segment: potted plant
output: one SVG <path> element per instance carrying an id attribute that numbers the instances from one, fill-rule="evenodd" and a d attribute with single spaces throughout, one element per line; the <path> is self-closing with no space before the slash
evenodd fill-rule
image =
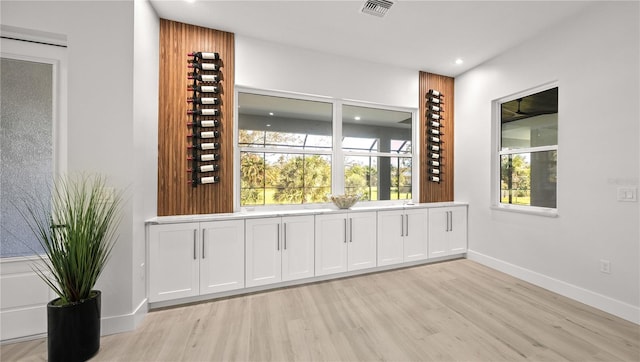
<path id="1" fill-rule="evenodd" d="M 104 177 L 95 175 L 89 176 L 83 174 L 60 177 L 55 180 L 51 190 L 51 203 L 37 195 L 27 196 L 24 200 L 24 208 L 19 210 L 45 251 L 39 258 L 44 266 L 34 266 L 35 271 L 58 296 L 47 305 L 48 354 L 49 361 L 84 361 L 96 354 L 100 344 L 100 326 L 101 292 L 94 289 L 95 284 L 106 264 L 117 239 L 116 232 L 120 219 L 122 193 L 107 187 Z"/>

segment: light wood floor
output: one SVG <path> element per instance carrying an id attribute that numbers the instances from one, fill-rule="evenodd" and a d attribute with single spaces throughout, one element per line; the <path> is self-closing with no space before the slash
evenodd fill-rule
<path id="1" fill-rule="evenodd" d="M 636 325 L 467 260 L 445 262 L 295 287 L 188 306 L 150 312 L 139 329 L 132 332 L 103 337 L 96 361 L 203 361 L 226 360 L 249 361 L 367 361 L 378 360 L 401 361 L 563 361 L 640 361 L 640 327 Z M 0 358 L 4 361 L 16 360 L 41 361 L 46 359 L 46 339 L 1 346 Z"/>

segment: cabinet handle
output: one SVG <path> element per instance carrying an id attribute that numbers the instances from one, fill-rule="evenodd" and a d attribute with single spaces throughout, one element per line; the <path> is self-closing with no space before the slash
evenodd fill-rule
<path id="1" fill-rule="evenodd" d="M 277 230 L 277 249 L 279 252 L 280 248 L 280 224 L 276 224 Z"/>
<path id="2" fill-rule="evenodd" d="M 287 248 L 287 227 L 285 222 L 284 224 L 284 250 L 288 249 Z"/>
<path id="3" fill-rule="evenodd" d="M 448 211 L 445 212 L 446 219 L 446 223 L 445 232 L 448 232 L 449 230 L 449 218 Z"/>
<path id="4" fill-rule="evenodd" d="M 206 229 L 203 229 L 202 232 L 202 259 L 206 258 L 205 257 L 205 233 Z"/>
<path id="5" fill-rule="evenodd" d="M 446 230 L 444 231 L 448 232 L 449 230 L 449 213 L 448 211 L 444 212 L 446 213 Z"/>
<path id="6" fill-rule="evenodd" d="M 449 225 L 449 231 L 453 231 L 453 216 L 452 211 L 449 211 L 449 221 L 450 219 L 449 223 L 450 227 Z"/>
<path id="7" fill-rule="evenodd" d="M 347 220 L 348 219 L 344 218 L 344 243 L 348 242 L 347 241 Z"/>
<path id="8" fill-rule="evenodd" d="M 195 260 L 197 259 L 196 252 L 196 245 L 197 231 L 195 228 L 193 231 L 193 259 Z"/>
<path id="9" fill-rule="evenodd" d="M 401 214 L 401 236 L 404 236 L 404 216 L 405 215 Z"/>
<path id="10" fill-rule="evenodd" d="M 408 215 L 404 215 L 405 217 L 406 228 L 405 232 L 405 236 L 409 236 L 409 222 Z"/>
<path id="11" fill-rule="evenodd" d="M 446 212 L 447 218 L 447 227 L 446 231 L 448 232 L 451 231 L 451 227 L 450 224 L 451 226 L 450 217 L 450 211 L 448 211 Z"/>
<path id="12" fill-rule="evenodd" d="M 353 219 L 351 218 L 349 218 L 350 222 L 349 221 L 350 225 L 349 224 L 350 235 L 349 242 L 352 242 L 353 232 L 353 228 L 352 223 L 353 225 Z"/>

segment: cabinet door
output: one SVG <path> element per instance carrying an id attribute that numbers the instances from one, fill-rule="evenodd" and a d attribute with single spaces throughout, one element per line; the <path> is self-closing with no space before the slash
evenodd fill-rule
<path id="1" fill-rule="evenodd" d="M 201 237 L 200 250 L 200 294 L 212 293 L 244 288 L 244 220 L 232 220 L 230 221 L 218 221 L 201 223 L 200 228 Z"/>
<path id="2" fill-rule="evenodd" d="M 377 257 L 379 266 L 402 263 L 404 254 L 403 246 L 404 230 L 404 210 L 398 210 L 396 211 L 384 211 L 378 212 L 378 253 Z"/>
<path id="3" fill-rule="evenodd" d="M 317 215 L 315 218 L 316 225 L 315 230 L 315 275 L 317 276 L 343 272 L 347 271 L 347 214 L 329 214 L 325 215 Z"/>
<path id="4" fill-rule="evenodd" d="M 411 209 L 405 211 L 404 226 L 404 262 L 407 262 L 427 259 L 428 241 L 427 229 L 428 211 L 427 209 Z"/>
<path id="5" fill-rule="evenodd" d="M 163 225 L 153 225 L 149 227 L 149 302 L 156 302 L 199 295 L 199 269 L 197 239 L 198 223 L 187 223 L 185 224 Z"/>
<path id="6" fill-rule="evenodd" d="M 296 216 L 292 217 L 282 217 L 282 281 L 306 278 L 314 276 L 314 216 Z"/>
<path id="7" fill-rule="evenodd" d="M 376 212 L 363 212 L 361 213 L 352 213 L 348 214 L 348 229 L 349 233 L 348 238 L 348 270 L 356 270 L 375 267 L 377 262 L 376 254 L 377 250 Z"/>
<path id="8" fill-rule="evenodd" d="M 449 251 L 448 242 L 448 233 L 449 225 L 448 217 L 449 208 L 434 208 L 429 210 L 428 243 L 429 257 L 435 258 L 448 255 Z"/>
<path id="9" fill-rule="evenodd" d="M 245 261 L 246 273 L 246 287 L 264 285 L 279 282 L 281 281 L 281 253 L 280 230 L 280 218 L 266 218 L 264 219 L 248 219 L 245 223 L 246 257 Z"/>
<path id="10" fill-rule="evenodd" d="M 454 207 L 450 209 L 450 228 L 448 240 L 451 254 L 459 254 L 467 252 L 467 211 L 466 207 Z"/>

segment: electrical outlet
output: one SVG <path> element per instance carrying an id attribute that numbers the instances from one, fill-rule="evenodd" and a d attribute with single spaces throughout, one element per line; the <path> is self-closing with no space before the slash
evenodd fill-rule
<path id="1" fill-rule="evenodd" d="M 609 260 L 600 260 L 600 271 L 603 273 L 610 274 L 611 272 L 611 264 Z"/>
<path id="2" fill-rule="evenodd" d="M 637 188 L 635 187 L 618 187 L 617 192 L 617 199 L 618 201 L 629 202 L 636 202 L 637 200 Z"/>

